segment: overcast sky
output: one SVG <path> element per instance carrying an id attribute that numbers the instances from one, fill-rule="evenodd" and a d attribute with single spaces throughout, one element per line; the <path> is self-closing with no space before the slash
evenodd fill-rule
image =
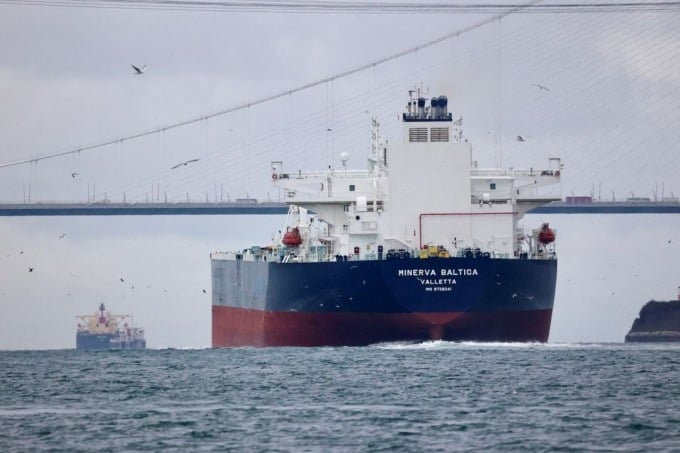
<path id="1" fill-rule="evenodd" d="M 370 143 L 370 115 L 380 118 L 385 139 L 400 140 L 398 119 L 408 90 L 418 83 L 432 95 L 447 94 L 454 114 L 463 116 L 463 128 L 481 166 L 542 167 L 550 156 L 564 158 L 563 195 L 593 195 L 605 199 L 641 196 L 661 198 L 680 195 L 680 127 L 680 35 L 677 12 L 602 14 L 524 14 L 509 17 L 371 69 L 269 102 L 179 128 L 34 164 L 0 168 L 0 201 L 61 201 L 113 200 L 277 198 L 267 179 L 270 160 L 283 160 L 288 169 L 319 169 L 337 161 L 341 151 L 350 152 L 350 166 L 361 167 Z M 234 107 L 328 77 L 413 47 L 482 20 L 490 15 L 322 14 L 313 15 L 158 11 L 0 5 L 0 164 L 103 142 Z M 152 347 L 206 347 L 210 341 L 209 252 L 266 243 L 284 219 L 270 216 L 236 217 L 0 218 L 0 349 L 73 347 L 77 314 L 91 313 L 103 300 L 113 312 L 134 314 Z M 648 299 L 675 299 L 680 279 L 680 215 L 528 216 L 523 223 L 532 227 L 547 219 L 558 229 L 559 275 L 551 341 L 621 341 L 640 308 Z M 177 171 L 170 167 L 194 157 L 202 160 Z M 134 75 L 130 64 L 148 65 L 144 75 Z"/>

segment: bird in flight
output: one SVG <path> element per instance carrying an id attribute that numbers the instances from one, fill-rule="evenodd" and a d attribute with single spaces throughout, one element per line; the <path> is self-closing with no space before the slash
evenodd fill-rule
<path id="1" fill-rule="evenodd" d="M 538 84 L 535 83 L 531 85 L 534 86 L 538 88 L 539 90 L 543 90 L 549 92 L 550 92 L 550 89 L 548 87 Z"/>
<path id="2" fill-rule="evenodd" d="M 59 239 L 63 239 L 66 235 L 66 233 L 62 233 L 59 237 Z"/>
<path id="3" fill-rule="evenodd" d="M 78 174 L 80 173 L 74 172 L 71 174 L 72 178 L 76 178 L 75 177 L 80 175 Z"/>
<path id="4" fill-rule="evenodd" d="M 521 135 L 517 135 L 516 140 L 520 142 L 524 142 L 527 141 L 527 138 Z"/>
<path id="5" fill-rule="evenodd" d="M 139 67 L 135 65 L 131 65 L 134 70 L 136 75 L 140 75 L 144 73 L 146 69 L 147 66 L 145 65 L 140 68 Z"/>
<path id="6" fill-rule="evenodd" d="M 175 169 L 182 166 L 186 166 L 191 163 L 196 162 L 200 160 L 200 158 L 193 158 L 195 159 L 188 160 L 184 162 L 179 163 L 170 168 L 173 169 Z"/>

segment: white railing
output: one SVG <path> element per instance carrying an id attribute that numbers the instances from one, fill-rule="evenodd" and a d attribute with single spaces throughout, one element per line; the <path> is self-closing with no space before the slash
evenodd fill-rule
<path id="1" fill-rule="evenodd" d="M 501 169 L 471 169 L 471 177 L 495 177 L 514 176 L 513 170 Z"/>
<path id="2" fill-rule="evenodd" d="M 528 177 L 551 176 L 560 176 L 560 172 L 551 170 L 525 169 L 471 169 L 471 177 Z"/>
<path id="3" fill-rule="evenodd" d="M 329 170 L 325 170 L 323 171 L 301 171 L 288 173 L 286 172 L 279 172 L 274 174 L 276 179 L 288 179 L 292 180 L 307 179 L 314 179 L 325 178 L 329 176 Z M 372 176 L 368 170 L 349 170 L 343 169 L 337 170 L 330 170 L 330 176 L 334 178 L 346 178 L 367 177 Z"/>

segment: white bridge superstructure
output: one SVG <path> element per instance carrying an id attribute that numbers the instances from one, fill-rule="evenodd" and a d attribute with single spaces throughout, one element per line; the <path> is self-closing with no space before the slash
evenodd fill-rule
<path id="1" fill-rule="evenodd" d="M 302 243 L 279 254 L 283 260 L 308 261 L 347 259 L 377 259 L 391 251 L 415 257 L 440 256 L 479 256 L 502 258 L 555 258 L 554 248 L 538 241 L 539 229 L 526 233 L 518 227 L 518 222 L 527 211 L 539 205 L 560 199 L 560 195 L 544 195 L 537 188 L 559 183 L 561 166 L 559 158 L 549 159 L 548 168 L 541 170 L 492 169 L 478 168 L 472 158 L 471 145 L 462 136 L 462 119 L 453 120 L 447 108 L 448 98 L 441 96 L 428 100 L 412 94 L 402 118 L 403 136 L 402 143 L 388 145 L 380 140 L 378 121 L 373 119 L 373 141 L 367 168 L 363 170 L 346 169 L 347 153 L 341 153 L 342 167 L 315 171 L 286 172 L 282 161 L 272 162 L 272 180 L 274 185 L 282 190 L 290 208 L 286 230 L 298 229 Z"/>

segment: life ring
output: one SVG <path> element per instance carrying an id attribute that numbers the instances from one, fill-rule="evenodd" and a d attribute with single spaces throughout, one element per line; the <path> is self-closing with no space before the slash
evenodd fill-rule
<path id="1" fill-rule="evenodd" d="M 277 180 L 278 176 L 275 172 L 274 174 L 273 172 L 272 177 L 273 180 Z"/>

